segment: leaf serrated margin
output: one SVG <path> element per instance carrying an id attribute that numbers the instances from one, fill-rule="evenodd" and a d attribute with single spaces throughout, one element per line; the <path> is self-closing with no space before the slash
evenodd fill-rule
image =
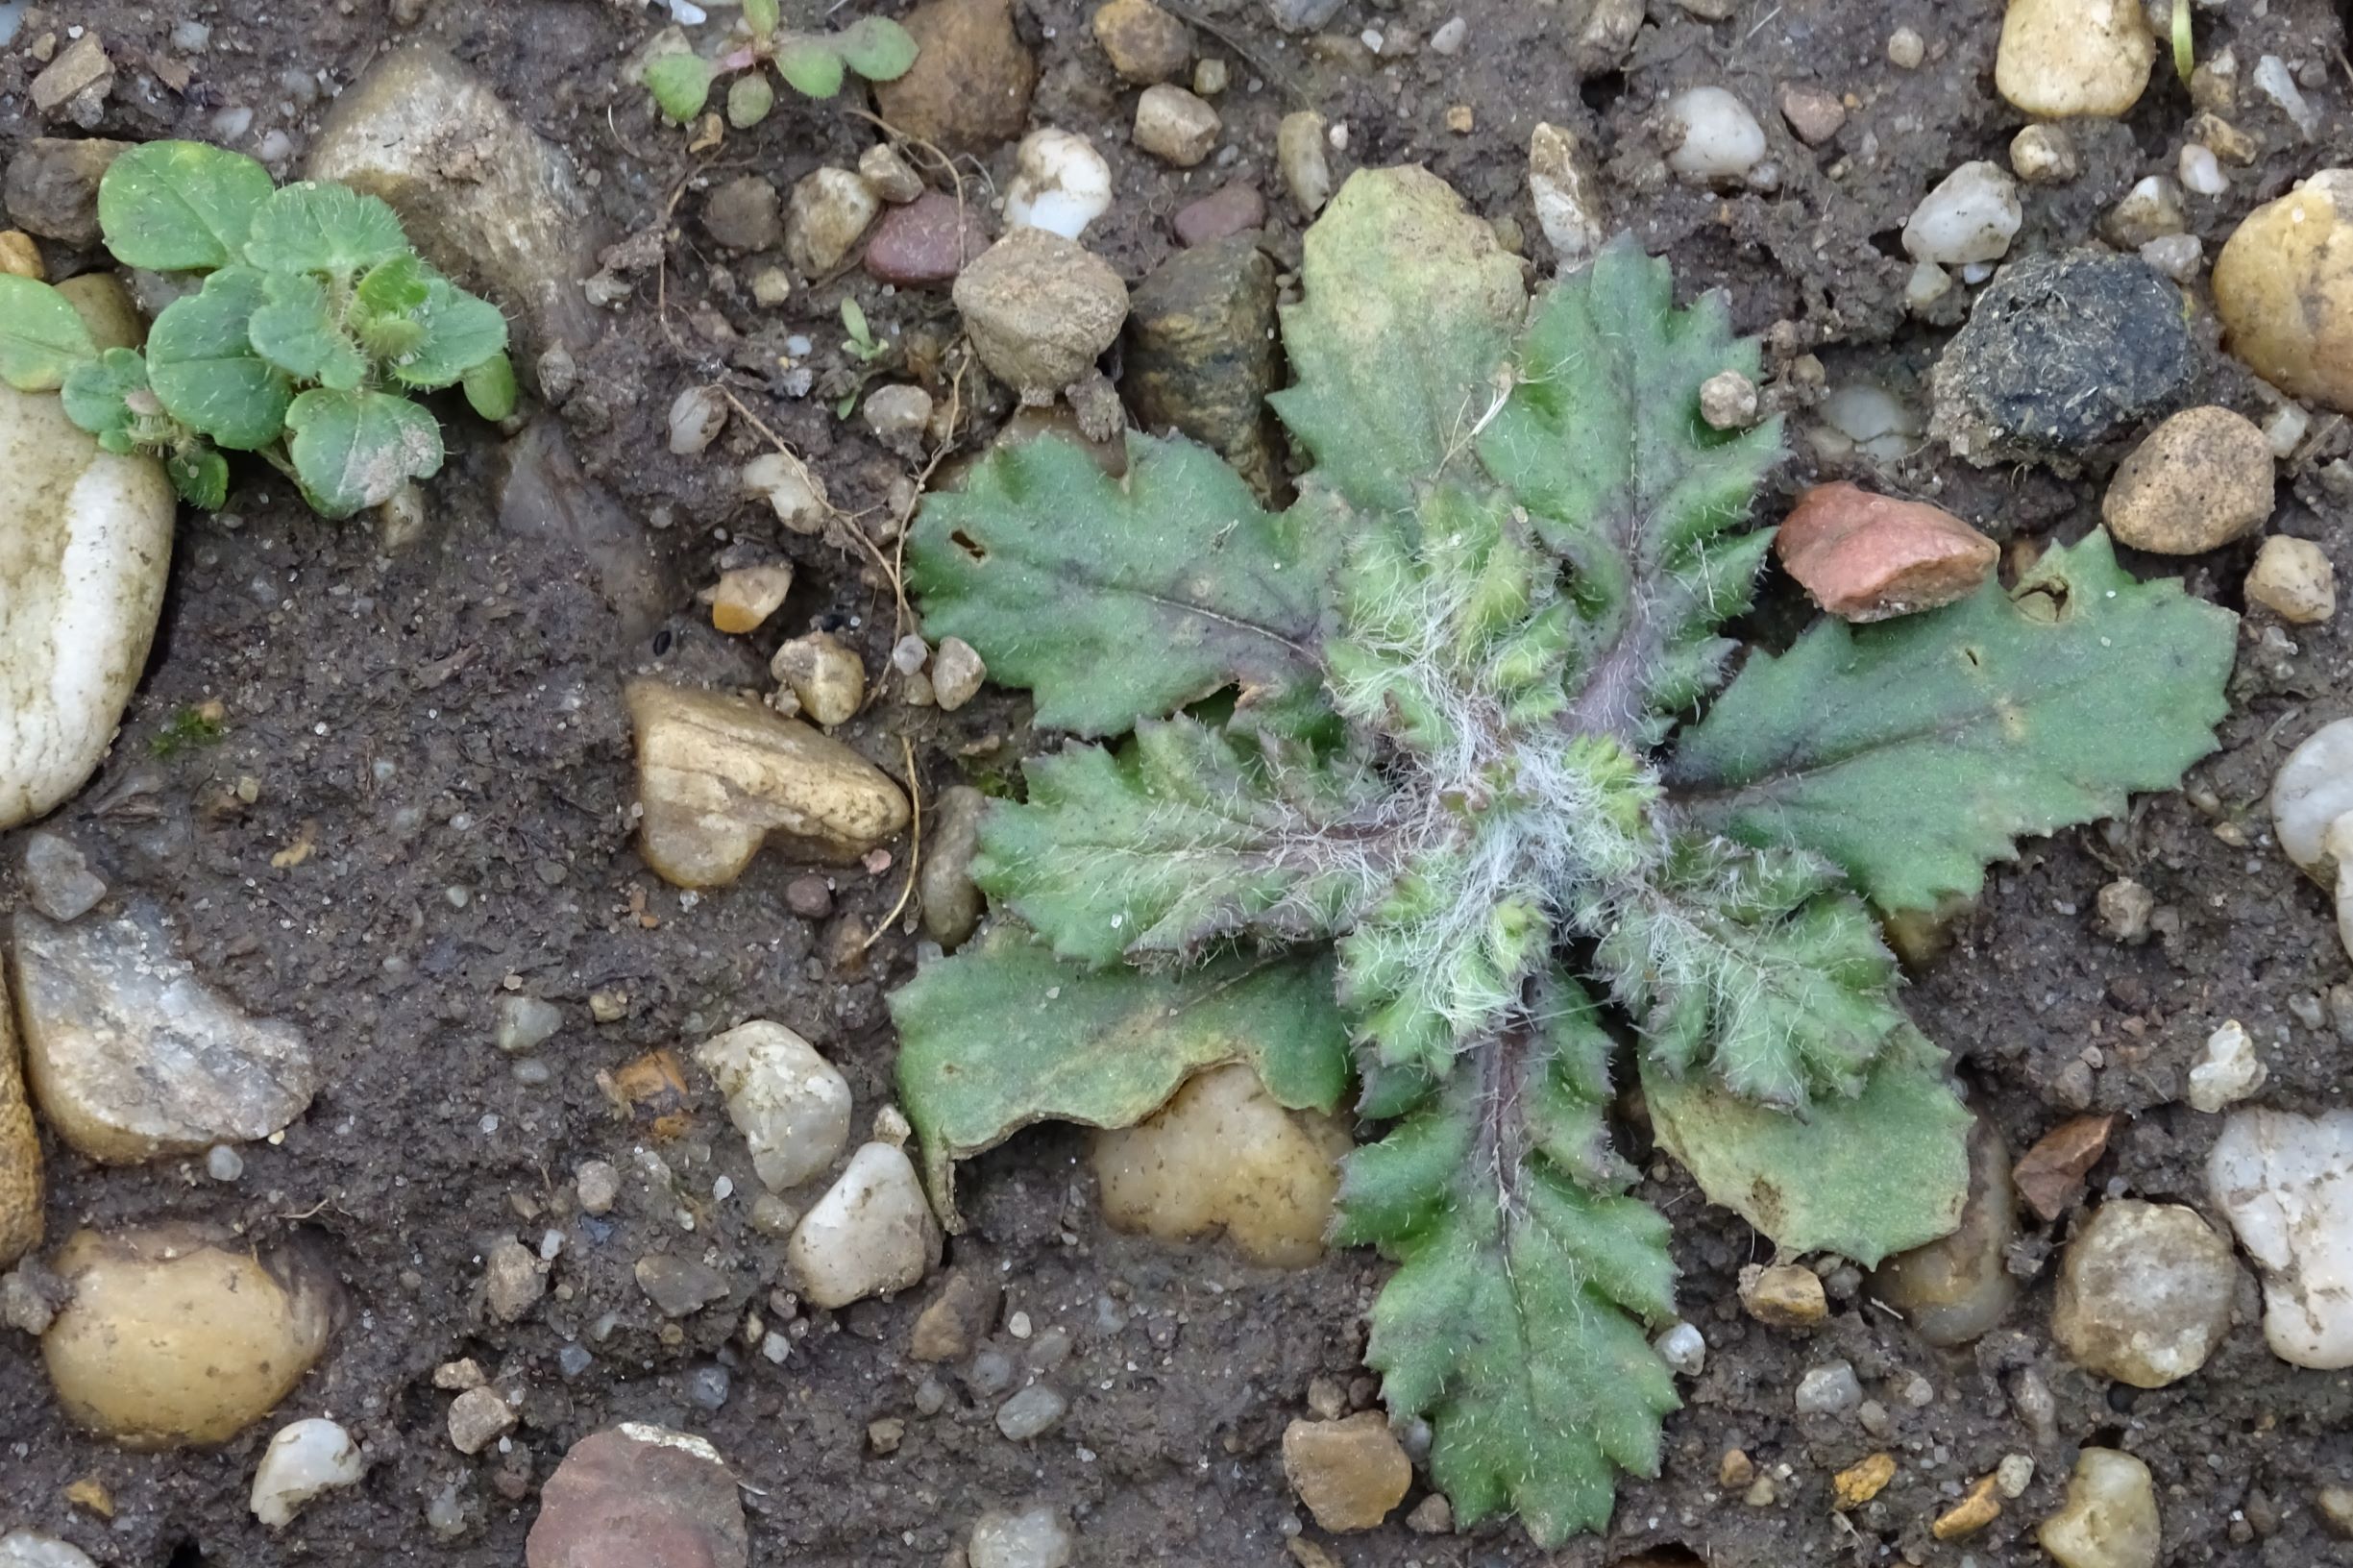
<path id="1" fill-rule="evenodd" d="M 2120 812 L 2134 790 L 2172 789 L 2188 766 L 2213 749 L 2236 646 L 2236 616 L 2190 596 L 2170 577 L 2141 584 L 2119 565 L 2103 529 L 2071 547 L 2055 548 L 2008 593 L 1994 583 L 1949 608 L 1855 628 L 1829 618 L 1816 624 L 1785 654 L 1753 656 L 1703 718 L 1680 738 L 1666 772 L 1672 804 L 1688 823 L 1753 845 L 1798 845 L 1838 865 L 1867 897 L 1885 910 L 1922 909 L 1978 892 L 1986 864 L 2013 855 L 2016 840 Z"/>

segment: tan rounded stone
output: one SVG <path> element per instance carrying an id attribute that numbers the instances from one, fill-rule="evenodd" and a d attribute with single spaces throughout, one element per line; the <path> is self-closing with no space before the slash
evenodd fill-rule
<path id="1" fill-rule="evenodd" d="M 856 651 L 821 629 L 784 642 L 771 660 L 771 675 L 790 690 L 808 720 L 829 729 L 856 715 L 864 700 L 867 686 L 864 667 Z"/>
<path id="2" fill-rule="evenodd" d="M 791 193 L 785 226 L 786 257 L 806 277 L 817 280 L 845 265 L 859 239 L 882 209 L 880 198 L 860 175 L 845 169 L 821 166 L 797 183 Z"/>
<path id="3" fill-rule="evenodd" d="M 905 17 L 905 26 L 919 47 L 914 65 L 896 80 L 873 86 L 880 116 L 906 135 L 931 141 L 950 154 L 984 153 L 1022 133 L 1038 70 L 1016 28 L 1011 0 L 928 0 Z"/>
<path id="4" fill-rule="evenodd" d="M 757 629 L 780 607 L 790 591 L 794 576 L 792 566 L 781 564 L 742 568 L 725 572 L 706 595 L 715 629 L 726 634 L 746 634 Z"/>
<path id="5" fill-rule="evenodd" d="M 1805 1329 L 1821 1323 L 1827 1313 L 1826 1295 L 1821 1280 L 1812 1270 L 1798 1264 L 1750 1265 L 1741 1271 L 1737 1287 L 1742 1306 L 1755 1320 L 1776 1328 Z"/>
<path id="6" fill-rule="evenodd" d="M 1996 86 L 2005 101 L 2031 116 L 2052 119 L 2085 116 L 2120 117 L 2132 109 L 2146 86 L 2157 49 L 2145 21 L 2141 0 L 2009 0 L 1996 58 Z"/>
<path id="7" fill-rule="evenodd" d="M 220 1241 L 192 1226 L 170 1225 L 109 1235 L 84 1230 L 67 1240 L 50 1265 L 75 1291 L 43 1336 L 42 1353 L 60 1404 L 72 1421 L 133 1449 L 225 1442 L 264 1415 L 292 1390 L 324 1350 L 331 1330 L 335 1288 L 328 1271 L 313 1258 L 292 1250 L 258 1257 L 249 1244 Z"/>
<path id="8" fill-rule="evenodd" d="M 1412 1481 L 1411 1463 L 1381 1412 L 1365 1411 L 1335 1421 L 1293 1420 L 1283 1437 L 1283 1466 L 1293 1489 L 1323 1530 L 1338 1532 L 1370 1530 L 1380 1525 L 1405 1495 Z"/>
<path id="9" fill-rule="evenodd" d="M 1093 369 L 1096 357 L 1115 340 L 1130 309 L 1127 286 L 1110 264 L 1070 240 L 1038 227 L 1015 229 L 962 270 L 953 286 L 953 299 L 980 357 L 991 373 L 1016 389 L 1026 402 L 1042 403 Z"/>
<path id="10" fill-rule="evenodd" d="M 2119 466 L 2102 502 L 2102 516 L 2118 542 L 2160 554 L 2188 555 L 2217 549 L 2261 527 L 2273 507 L 2274 461 L 2267 440 L 2254 424 L 2230 410 L 2211 405 L 2185 410 L 2167 419 Z"/>
<path id="11" fill-rule="evenodd" d="M 2336 600 L 2333 565 L 2320 546 L 2313 541 L 2276 534 L 2265 540 L 2243 584 L 2246 599 L 2268 609 L 2290 624 L 2305 625 L 2325 622 L 2333 616 Z"/>
<path id="12" fill-rule="evenodd" d="M 2160 1519 L 2153 1479 L 2145 1463 L 2134 1456 L 2112 1449 L 2090 1447 L 2081 1450 L 2061 1508 L 2043 1523 L 2037 1533 L 2038 1543 L 2061 1568 L 2157 1568 L 2161 1547 Z"/>
<path id="13" fill-rule="evenodd" d="M 731 883 L 772 837 L 815 859 L 848 861 L 907 826 L 910 807 L 898 785 L 855 751 L 795 720 L 786 719 L 747 698 L 638 680 L 625 694 L 636 733 L 638 786 L 643 811 L 639 847 L 651 869 L 678 887 L 706 887 Z"/>
<path id="14" fill-rule="evenodd" d="M 1164 84 L 1147 87 L 1138 101 L 1132 135 L 1137 146 L 1174 166 L 1189 168 L 1201 163 L 1214 150 L 1221 128 L 1220 116 L 1207 102 L 1182 87 Z"/>
<path id="15" fill-rule="evenodd" d="M 1189 32 L 1183 22 L 1149 0 L 1112 0 L 1093 12 L 1092 32 L 1115 70 L 1127 83 L 1147 86 L 1174 81 L 1191 61 L 1192 46 Z"/>
<path id="16" fill-rule="evenodd" d="M 2232 353 L 2267 380 L 2294 397 L 2322 403 L 2341 412 L 2353 412 L 2353 168 L 2335 168 L 2313 175 L 2292 191 L 2251 211 L 2224 246 L 2211 274 L 2215 305 Z"/>
<path id="17" fill-rule="evenodd" d="M 0 273 L 44 281 L 46 277 L 45 266 L 37 244 L 29 234 L 17 230 L 0 231 Z"/>
<path id="18" fill-rule="evenodd" d="M 39 1242 L 43 1234 L 43 1169 L 40 1143 L 25 1090 L 13 1022 L 13 1015 L 4 971 L 0 971 L 0 1269 L 5 1269 Z"/>
<path id="19" fill-rule="evenodd" d="M 2095 1373 L 2144 1388 L 2165 1387 L 2198 1370 L 2228 1332 L 2238 1275 L 2229 1244 L 2189 1208 L 2120 1199 L 2102 1204 L 2071 1239 L 2064 1256 L 2052 1316 L 2052 1335 L 2071 1360 Z"/>
<path id="20" fill-rule="evenodd" d="M 1301 1267 L 1319 1259 L 1338 1185 L 1338 1160 L 1352 1145 L 1339 1122 L 1312 1112 L 1293 1113 L 1275 1102 L 1247 1065 L 1233 1064 L 1196 1074 L 1154 1115 L 1136 1127 L 1101 1132 L 1095 1136 L 1093 1156 L 1105 1215 L 1115 1226 L 1170 1240 L 1188 1239 L 1221 1227 L 1238 1247 L 1256 1262 Z"/>

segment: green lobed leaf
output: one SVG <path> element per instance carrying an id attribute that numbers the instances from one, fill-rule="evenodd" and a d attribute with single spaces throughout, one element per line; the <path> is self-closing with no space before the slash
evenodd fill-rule
<path id="1" fill-rule="evenodd" d="M 786 83 L 806 97 L 821 100 L 831 98 L 840 91 L 846 78 L 843 57 L 832 39 L 798 35 L 782 43 L 774 58 L 775 68 Z"/>
<path id="2" fill-rule="evenodd" d="M 1671 269 L 1621 235 L 1580 273 L 1561 281 L 1537 306 L 1515 355 L 1512 390 L 1478 440 L 1485 469 L 1532 513 L 1538 536 L 1567 560 L 1582 625 L 1570 718 L 1574 727 L 1649 747 L 1662 738 L 1671 719 L 1713 688 L 1731 647 L 1714 629 L 1748 606 L 1771 533 L 1737 533 L 1757 482 L 1780 451 L 1777 420 L 1738 434 L 1714 431 L 1699 417 L 1700 385 L 1727 368 L 1754 377 L 1759 359 L 1754 342 L 1731 336 L 1723 297 L 1706 295 L 1686 310 L 1674 307 Z"/>
<path id="3" fill-rule="evenodd" d="M 161 410 L 149 388 L 144 359 L 135 350 L 113 347 L 74 366 L 60 389 L 64 411 L 76 426 L 97 437 L 104 450 L 125 454 L 137 447 L 136 434 L 146 417 Z"/>
<path id="4" fill-rule="evenodd" d="M 375 315 L 404 315 L 427 303 L 432 271 L 413 251 L 404 251 L 375 265 L 359 280 L 354 290 L 355 301 L 365 312 Z"/>
<path id="5" fill-rule="evenodd" d="M 273 195 L 273 183 L 267 169 L 251 158 L 203 143 L 164 139 L 135 146 L 117 157 L 101 180 L 96 208 L 108 247 L 122 265 L 163 271 L 203 271 L 224 267 L 241 257 L 254 215 Z"/>
<path id="6" fill-rule="evenodd" d="M 306 272 L 271 272 L 263 278 L 264 302 L 251 315 L 248 331 L 252 346 L 262 357 L 296 380 L 346 391 L 355 389 L 366 376 L 368 362 L 340 322 L 331 303 L 327 283 Z"/>
<path id="7" fill-rule="evenodd" d="M 2234 616 L 2186 595 L 2172 578 L 2139 584 L 2116 561 L 2106 533 L 2096 530 L 2075 547 L 2053 549 L 2007 594 L 1993 583 L 1955 606 L 1854 629 L 1831 619 L 1817 624 L 1783 656 L 1753 656 L 1703 719 L 1682 736 L 1667 770 L 1672 800 L 1690 823 L 1755 845 L 1799 845 L 1839 865 L 1869 898 L 1885 909 L 1917 909 L 1977 893 L 1987 863 L 2011 856 L 2016 839 L 2121 812 L 2131 791 L 2172 789 L 2189 764 L 2212 750 L 2236 646 Z"/>
<path id="8" fill-rule="evenodd" d="M 715 75 L 711 63 L 689 52 L 679 51 L 662 55 L 647 63 L 644 74 L 645 85 L 663 112 L 674 122 L 685 123 L 702 111 Z"/>
<path id="9" fill-rule="evenodd" d="M 339 518 L 388 500 L 406 479 L 429 477 L 440 469 L 444 454 L 439 427 L 429 412 L 396 394 L 373 391 L 351 392 L 313 389 L 295 398 L 284 418 L 289 431 L 288 455 L 308 501 L 323 517 Z"/>
<path id="10" fill-rule="evenodd" d="M 344 282 L 409 251 L 398 215 L 383 200 L 332 182 L 303 182 L 282 187 L 255 211 L 243 252 L 248 264 L 272 272 L 308 272 Z"/>
<path id="11" fill-rule="evenodd" d="M 1463 1528 L 1509 1507 L 1542 1547 L 1609 1521 L 1617 1472 L 1657 1473 L 1662 1417 L 1679 1407 L 1671 1372 L 1649 1343 L 1649 1330 L 1674 1317 L 1667 1220 L 1639 1200 L 1613 1194 L 1630 1173 L 1608 1149 L 1604 1122 L 1610 1041 L 1574 983 L 1553 977 L 1530 1018 L 1525 1014 L 1469 1053 L 1434 1095 L 1380 1142 L 1358 1149 L 1345 1164 L 1336 1240 L 1375 1244 L 1401 1264 L 1374 1306 L 1366 1362 L 1381 1372 L 1392 1421 L 1425 1416 L 1434 1428 L 1429 1471 Z"/>
<path id="12" fill-rule="evenodd" d="M 1345 927 L 1391 870 L 1383 859 L 1391 832 L 1379 814 L 1385 787 L 1365 770 L 1280 755 L 1188 717 L 1140 723 L 1132 741 L 1116 748 L 1083 745 L 1027 763 L 1027 803 L 994 802 L 983 818 L 973 877 L 994 899 L 1012 906 L 1062 956 L 1093 966 L 1165 957 L 1190 961 L 1213 941 L 1243 935 L 1263 942 L 1317 940 Z"/>
<path id="13" fill-rule="evenodd" d="M 411 317 L 423 330 L 415 346 L 390 363 L 392 377 L 407 386 L 433 390 L 457 383 L 466 372 L 505 351 L 508 329 L 503 315 L 496 306 L 464 290 L 438 275 L 429 277 L 427 298 Z"/>
<path id="14" fill-rule="evenodd" d="M 217 451 L 200 442 L 189 449 L 171 453 L 166 459 L 166 472 L 175 489 L 182 499 L 203 509 L 217 510 L 226 502 L 230 475 L 228 462 Z"/>
<path id="15" fill-rule="evenodd" d="M 91 361 L 98 352 L 86 324 L 65 296 L 43 282 L 9 273 L 0 273 L 0 379 L 18 391 L 38 392 L 60 388 L 76 366 Z"/>
<path id="16" fill-rule="evenodd" d="M 1502 250 L 1491 232 L 1439 178 L 1416 166 L 1355 172 L 1305 236 L 1301 301 L 1282 307 L 1284 338 L 1295 383 L 1267 400 L 1318 465 L 1311 478 L 1362 511 L 1400 512 L 1411 509 L 1420 491 L 1471 451 L 1473 429 L 1488 410 L 1527 302 L 1518 260 Z"/>
<path id="17" fill-rule="evenodd" d="M 1645 1097 L 1658 1142 L 1689 1170 L 1711 1201 L 1733 1210 L 1788 1254 L 1831 1251 L 1867 1265 L 1949 1234 L 1960 1221 L 1969 1183 L 1966 1139 L 1972 1117 L 1946 1079 L 1936 1047 L 1907 1025 L 1877 1062 L 1856 1097 L 1821 1097 L 1802 1117 L 1756 1105 L 1700 1076 L 1679 1079 L 1652 1062 L 1641 1066 Z"/>
<path id="18" fill-rule="evenodd" d="M 1667 867 L 1642 883 L 1617 883 L 1576 917 L 1597 944 L 1593 963 L 1643 1034 L 1643 1056 L 1674 1074 L 1706 1066 L 1739 1095 L 1777 1107 L 1804 1107 L 1818 1090 L 1851 1095 L 1861 1089 L 1869 1066 L 1905 1019 L 1893 995 L 1899 973 L 1867 909 L 1838 887 L 1833 870 L 1812 856 L 1784 849 L 1753 850 L 1713 839 L 1678 843 Z"/>
<path id="19" fill-rule="evenodd" d="M 209 274 L 198 293 L 176 300 L 158 315 L 149 333 L 146 353 L 150 384 L 166 410 L 183 424 L 232 450 L 257 450 L 282 434 L 293 391 L 286 374 L 255 353 L 249 330 L 253 315 L 265 302 L 264 274 L 247 266 L 229 266 Z"/>
<path id="20" fill-rule="evenodd" d="M 775 33 L 780 18 L 778 0 L 744 0 L 743 12 L 746 24 L 754 38 L 764 38 Z"/>
<path id="21" fill-rule="evenodd" d="M 1222 459 L 1196 445 L 1130 434 L 1125 480 L 1113 480 L 1075 443 L 1049 436 L 1000 450 L 975 466 L 962 490 L 929 497 L 910 538 L 907 581 L 920 601 L 927 635 L 959 637 L 980 651 L 994 680 L 1035 692 L 1038 723 L 1089 735 L 1115 734 L 1236 684 L 1244 709 L 1320 699 L 1317 650 L 1323 608 L 1335 568 L 1334 540 L 1308 534 L 1296 515 L 1270 516 Z"/>
<path id="22" fill-rule="evenodd" d="M 900 23 L 883 16 L 871 15 L 860 18 L 836 36 L 835 43 L 843 62 L 854 73 L 870 82 L 890 82 L 903 76 L 916 61 L 919 49 L 913 36 Z"/>
<path id="23" fill-rule="evenodd" d="M 733 79 L 724 97 L 727 121 L 735 129 L 746 130 L 762 123 L 773 110 L 775 90 L 764 72 L 756 67 Z"/>
<path id="24" fill-rule="evenodd" d="M 1174 976 L 1124 969 L 1095 971 L 1056 958 L 1023 930 L 1001 924 L 953 957 L 931 961 L 889 999 L 901 1037 L 897 1072 L 901 1102 L 920 1139 L 927 1183 L 944 1217 L 955 1229 L 954 1165 L 1040 1120 L 1062 1119 L 1098 1127 L 1131 1126 L 1161 1107 L 1190 1073 L 1229 1062 L 1248 1062 L 1275 1099 L 1289 1108 L 1334 1109 L 1347 1090 L 1348 1058 L 1344 1028 L 1333 1003 L 1330 962 L 1314 957 L 1224 958 Z"/>
<path id="25" fill-rule="evenodd" d="M 502 421 L 512 415 L 517 405 L 519 394 L 514 371 L 507 353 L 500 352 L 467 370 L 460 380 L 467 402 L 477 414 L 488 421 Z"/>

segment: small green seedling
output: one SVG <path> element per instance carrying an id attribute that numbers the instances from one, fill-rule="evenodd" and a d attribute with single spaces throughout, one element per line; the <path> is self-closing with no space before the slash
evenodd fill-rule
<path id="1" fill-rule="evenodd" d="M 714 83 L 723 75 L 733 75 L 725 99 L 729 123 L 742 130 L 763 121 L 772 107 L 774 94 L 765 73 L 769 65 L 791 86 L 811 99 L 829 99 L 841 90 L 847 73 L 874 82 L 895 81 L 912 66 L 919 49 L 913 37 L 897 22 L 879 16 L 863 17 L 836 34 L 782 30 L 777 0 L 745 0 L 743 31 L 716 60 L 681 50 L 658 56 L 646 65 L 645 84 L 663 112 L 674 121 L 686 124 L 703 111 Z"/>
<path id="2" fill-rule="evenodd" d="M 863 309 L 854 299 L 845 297 L 841 303 L 840 315 L 847 336 L 844 346 L 845 352 L 864 364 L 871 364 L 892 353 L 890 346 L 874 337 Z"/>
<path id="3" fill-rule="evenodd" d="M 1203 447 L 1131 435 L 1123 479 L 1052 437 L 997 452 L 925 507 L 910 538 L 908 577 L 929 636 L 964 638 L 1071 744 L 1027 765 L 1027 800 L 987 806 L 973 873 L 1002 914 L 994 929 L 896 992 L 901 1096 L 951 1223 L 954 1164 L 1045 1117 L 1120 1127 L 1151 1114 L 1191 1071 L 1241 1060 L 1286 1106 L 1354 1109 L 1376 1137 L 1346 1159 L 1334 1240 L 1376 1245 L 1399 1265 L 1374 1308 L 1368 1351 L 1394 1420 L 1431 1423 L 1430 1473 L 1464 1523 L 1511 1509 L 1544 1545 L 1609 1520 L 1618 1471 L 1655 1475 L 1676 1380 L 1652 1339 L 1677 1317 L 1668 1227 L 1617 1145 L 1620 1085 L 1638 1082 L 1655 1145 L 1787 1253 L 1835 1252 L 1866 1265 L 1951 1231 L 1967 1192 L 1967 1123 L 1939 1051 L 1906 1017 L 1878 917 L 1966 901 L 2019 838 L 2115 813 L 2212 748 L 2236 639 L 2230 613 L 2123 571 L 2099 531 L 1952 606 L 1857 629 L 1831 620 L 1739 665 L 1723 626 L 1749 607 L 1772 531 L 1744 526 L 1753 490 L 1781 449 L 1777 424 L 1720 433 L 1700 418 L 1703 382 L 1759 363 L 1716 296 L 1678 309 L 1667 267 L 1623 239 L 1530 304 L 1519 263 L 1434 176 L 1395 168 L 1357 173 L 1305 238 L 1302 299 L 1283 311 L 1292 385 L 1272 401 L 1313 467 L 1279 514 Z"/>
<path id="4" fill-rule="evenodd" d="M 840 306 L 840 314 L 846 336 L 843 346 L 844 352 L 865 368 L 853 376 L 849 389 L 835 402 L 836 418 L 847 419 L 856 406 L 865 386 L 894 351 L 894 346 L 876 338 L 862 308 L 853 298 L 844 297 Z"/>
<path id="5" fill-rule="evenodd" d="M 188 749 L 215 745 L 225 738 L 227 730 L 223 720 L 206 706 L 183 705 L 161 725 L 149 744 L 152 754 L 159 759 L 170 759 Z"/>
<path id="6" fill-rule="evenodd" d="M 63 294 L 35 280 L 0 275 L 0 377 L 21 391 L 61 390 L 66 414 L 110 452 L 160 456 L 181 497 L 208 510 L 224 504 L 230 473 L 221 450 L 255 452 L 292 478 L 315 511 L 336 519 L 388 500 L 405 482 L 436 474 L 445 454 L 438 422 L 408 395 L 457 385 L 483 418 L 505 418 L 517 400 L 504 318 L 497 307 L 453 283 L 418 257 L 389 205 L 337 184 L 306 182 L 280 188 L 253 159 L 202 143 L 159 140 L 122 154 L 100 183 L 98 211 L 107 245 L 119 263 L 202 282 L 157 314 L 143 350 L 98 346 Z"/>

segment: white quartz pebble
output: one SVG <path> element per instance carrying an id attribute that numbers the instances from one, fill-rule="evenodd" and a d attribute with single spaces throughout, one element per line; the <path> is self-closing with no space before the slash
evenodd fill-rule
<path id="1" fill-rule="evenodd" d="M 261 1523 L 273 1529 L 285 1527 L 305 1505 L 325 1491 L 357 1482 L 366 1469 L 357 1446 L 344 1427 L 330 1419 L 310 1418 L 291 1423 L 275 1433 L 257 1467 L 250 1497 L 251 1509 Z"/>
<path id="2" fill-rule="evenodd" d="M 1701 184 L 1741 181 L 1764 158 L 1767 146 L 1764 131 L 1752 112 L 1732 93 L 1718 86 L 1689 88 L 1668 102 L 1665 112 L 1672 148 L 1665 160 L 1672 171 L 1688 183 Z"/>
<path id="3" fill-rule="evenodd" d="M 1998 259 L 2006 254 L 2023 220 L 2016 184 L 1997 163 L 1978 159 L 1961 164 L 1923 199 L 1904 227 L 1901 242 L 1916 260 L 1949 267 Z"/>

